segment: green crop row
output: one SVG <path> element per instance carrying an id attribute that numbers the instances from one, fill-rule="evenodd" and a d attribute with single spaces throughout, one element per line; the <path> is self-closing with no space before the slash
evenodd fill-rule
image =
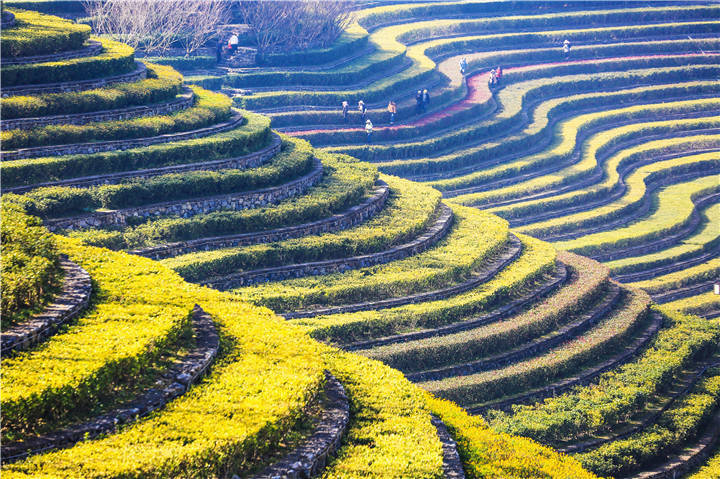
<path id="1" fill-rule="evenodd" d="M 79 238 L 87 244 L 115 249 L 128 249 L 201 238 L 244 233 L 282 227 L 319 220 L 340 212 L 358 203 L 368 194 L 377 178 L 377 170 L 372 166 L 341 155 L 318 154 L 324 166 L 324 178 L 304 195 L 286 200 L 270 207 L 242 210 L 217 211 L 185 218 L 173 217 L 154 219 L 133 227 L 128 227 L 122 230 L 104 229 L 72 230 L 70 236 Z"/>
<path id="2" fill-rule="evenodd" d="M 87 188 L 63 187 L 50 187 L 37 189 L 17 198 L 30 213 L 43 217 L 60 217 L 100 208 L 117 209 L 188 198 L 235 193 L 277 185 L 307 173 L 314 166 L 314 158 L 311 148 L 305 142 L 285 142 L 282 152 L 265 165 L 255 168 L 244 170 L 232 169 L 213 171 L 197 171 L 156 176 L 148 179 L 135 179 L 116 184 L 95 186 Z"/>
<path id="3" fill-rule="evenodd" d="M 155 324 L 151 334 L 160 336 L 162 321 L 173 315 L 185 315 L 193 303 L 199 303 L 213 319 L 221 334 L 223 349 L 207 380 L 169 404 L 160 412 L 106 437 L 80 443 L 71 448 L 43 454 L 3 467 L 3 477 L 139 477 L 143 476 L 170 477 L 211 474 L 219 476 L 230 470 L 242 474 L 249 471 L 261 455 L 267 454 L 306 413 L 305 408 L 321 387 L 324 367 L 319 345 L 286 326 L 269 311 L 250 306 L 229 295 L 187 285 L 175 274 L 152 261 L 96 248 L 82 247 L 71 240 L 62 240 L 63 250 L 87 269 L 98 283 L 100 302 L 96 302 L 92 315 L 100 321 L 102 312 L 111 313 L 103 304 L 116 304 L 113 311 L 98 328 L 117 343 L 117 355 L 125 349 L 148 351 L 145 341 L 138 341 L 146 324 Z M 19 380 L 20 368 L 26 371 L 23 381 L 29 389 L 40 390 L 46 382 L 58 384 L 83 365 L 109 359 L 104 353 L 105 341 L 88 330 L 79 335 L 87 320 L 85 320 L 41 350 L 15 363 L 3 362 L 4 387 L 3 402 L 6 425 L 11 409 L 6 407 L 21 385 L 8 382 L 10 374 Z M 51 347 L 57 350 L 53 364 L 65 364 L 70 370 L 59 370 L 37 361 L 51 353 Z M 95 377 L 93 383 L 97 387 L 118 375 Z M 77 336 L 79 350 L 71 351 L 70 335 Z M 133 375 L 138 370 L 126 364 L 122 374 Z M 30 421 L 27 409 L 21 418 Z M 66 350 L 65 355 L 56 349 L 61 346 Z"/>
<path id="4" fill-rule="evenodd" d="M 86 123 L 82 125 L 60 124 L 25 130 L 8 130 L 0 132 L 0 137 L 5 150 L 51 145 L 117 140 L 153 136 L 202 128 L 227 119 L 231 114 L 232 101 L 227 96 L 207 91 L 197 87 L 192 87 L 195 97 L 194 107 L 171 114 L 113 121 Z"/>
<path id="5" fill-rule="evenodd" d="M 2 324 L 3 328 L 21 321 L 44 304 L 59 281 L 61 274 L 59 266 L 57 246 L 54 239 L 43 226 L 39 219 L 26 215 L 21 207 L 4 199 L 1 203 L 2 219 L 0 226 L 0 255 L 2 259 L 2 275 L 0 275 L 2 294 L 1 298 Z"/>
<path id="6" fill-rule="evenodd" d="M 453 207 L 454 225 L 443 240 L 425 252 L 391 263 L 326 275 L 273 282 L 234 290 L 246 300 L 279 311 L 289 311 L 305 309 L 318 305 L 336 305 L 370 301 L 408 295 L 443 287 L 466 279 L 505 244 L 507 237 L 507 225 L 503 220 L 471 208 Z"/>
<path id="7" fill-rule="evenodd" d="M 648 191 L 647 184 L 654 181 L 671 178 L 676 174 L 693 174 L 697 176 L 710 174 L 718 169 L 717 153 L 703 153 L 694 155 L 680 157 L 639 167 L 624 180 L 627 188 L 622 197 L 608 204 L 577 213 L 569 214 L 518 228 L 521 232 L 537 235 L 549 235 L 576 230 L 577 228 L 594 226 L 622 217 L 636 209 L 647 199 Z M 627 159 L 631 161 L 639 159 L 647 161 L 656 155 L 666 153 L 678 153 L 705 146 L 714 147 L 718 141 L 706 141 L 708 137 L 698 136 L 672 140 L 659 140 L 647 143 L 621 153 L 613 158 L 620 161 Z M 589 196 L 591 200 L 596 197 L 591 189 Z M 579 200 L 587 198 L 580 196 Z"/>
<path id="8" fill-rule="evenodd" d="M 720 233 L 716 227 L 720 222 L 720 204 L 715 204 L 702 211 L 703 224 L 696 233 L 684 239 L 677 245 L 659 252 L 611 261 L 605 263 L 611 270 L 612 274 L 625 274 L 680 262 L 704 252 L 717 245 L 720 240 Z"/>
<path id="9" fill-rule="evenodd" d="M 213 251 L 192 253 L 161 261 L 163 264 L 175 270 L 190 281 L 200 281 L 240 271 L 373 253 L 407 241 L 417 236 L 434 221 L 441 194 L 433 190 L 398 178 L 382 177 L 390 185 L 391 194 L 387 204 L 382 212 L 361 225 L 348 230 L 265 244 L 222 249 Z"/>
<path id="10" fill-rule="evenodd" d="M 12 57 L 42 55 L 56 53 L 67 50 L 79 49 L 89 37 L 91 30 L 89 26 L 76 24 L 72 21 L 35 12 L 15 9 L 7 9 L 15 15 L 16 25 L 11 28 L 4 28 L 0 37 L 0 49 L 2 57 Z"/>
<path id="11" fill-rule="evenodd" d="M 409 383 L 401 373 L 379 363 L 327 347 L 324 357 L 330 371 L 341 381 L 351 401 L 351 419 L 338 455 L 330 461 L 328 467 L 319 477 L 323 479 L 374 478 L 408 478 L 437 479 L 442 477 L 443 461 L 442 448 L 435 428 L 431 423 L 423 392 Z"/>
<path id="12" fill-rule="evenodd" d="M 702 136 L 693 136 L 693 141 L 685 141 L 683 136 L 676 137 L 671 144 L 670 138 L 679 133 L 691 133 L 695 130 L 720 127 L 720 117 L 702 117 L 689 119 L 638 123 L 627 126 L 605 130 L 589 138 L 582 147 L 579 162 L 547 175 L 507 187 L 498 189 L 497 199 L 522 198 L 565 186 L 572 186 L 576 182 L 582 182 L 582 188 L 546 197 L 541 200 L 532 199 L 488 210 L 507 219 L 532 215 L 537 213 L 561 209 L 593 200 L 609 194 L 621 183 L 620 171 L 651 161 L 661 155 L 676 152 L 680 154 L 688 149 L 702 148 Z M 627 178 L 633 180 L 634 187 L 640 179 L 646 184 L 674 174 L 696 171 L 712 164 L 712 155 L 694 155 L 691 160 L 683 158 L 659 161 L 644 168 L 640 167 Z M 649 142 L 616 151 L 618 145 L 628 142 L 635 144 L 647 137 L 662 135 L 668 139 L 660 143 Z M 600 182 L 588 185 L 582 180 L 601 170 L 603 174 Z M 485 196 L 491 200 L 496 200 L 494 196 Z M 614 154 L 608 157 L 607 151 Z"/>
<path id="13" fill-rule="evenodd" d="M 189 57 L 179 56 L 161 56 L 143 57 L 143 60 L 157 64 L 166 65 L 179 70 L 213 69 L 217 65 L 215 56 L 207 55 L 197 55 Z"/>
<path id="14" fill-rule="evenodd" d="M 683 447 L 686 442 L 696 437 L 711 418 L 720 403 L 720 371 L 716 369 L 708 371 L 708 376 L 696 385 L 691 392 L 676 402 L 658 418 L 657 422 L 641 432 L 624 439 L 610 442 L 590 452 L 577 455 L 576 458 L 588 469 L 602 476 L 623 477 L 666 458 L 675 450 Z"/>
<path id="15" fill-rule="evenodd" d="M 709 313 L 714 313 L 720 310 L 720 298 L 712 291 L 708 291 L 708 292 L 682 299 L 666 303 L 663 306 L 669 309 L 677 310 L 687 314 L 703 315 Z"/>
<path id="16" fill-rule="evenodd" d="M 541 445 L 529 439 L 495 432 L 488 425 L 480 415 L 469 415 L 465 410 L 450 402 L 432 397 L 428 394 L 426 400 L 431 411 L 443 421 L 456 443 L 466 476 L 473 479 L 500 478 L 542 477 L 584 479 L 595 478 L 593 474 L 583 469 L 575 459 Z"/>
<path id="17" fill-rule="evenodd" d="M 688 479 L 715 479 L 720 476 L 720 453 L 715 453 L 701 469 L 692 474 L 688 476 Z"/>
<path id="18" fill-rule="evenodd" d="M 511 414 L 495 411 L 489 415 L 490 424 L 495 430 L 533 438 L 539 441 L 557 443 L 568 440 L 579 440 L 588 434 L 623 423 L 640 407 L 669 387 L 675 377 L 694 362 L 715 350 L 720 336 L 720 326 L 696 317 L 680 315 L 664 307 L 660 311 L 667 319 L 666 327 L 660 331 L 647 350 L 636 360 L 604 374 L 591 386 L 579 387 L 570 392 L 531 406 L 516 406 Z"/>
<path id="19" fill-rule="evenodd" d="M 393 334 L 421 328 L 432 328 L 455 322 L 460 322 L 473 315 L 487 311 L 501 301 L 506 300 L 533 286 L 555 267 L 556 252 L 549 244 L 527 237 L 521 237 L 525 249 L 520 257 L 509 266 L 501 271 L 492 279 L 472 291 L 441 300 L 408 305 L 376 311 L 372 310 L 295 320 L 289 321 L 308 329 L 311 336 L 321 340 L 346 344 L 354 341 Z"/>
<path id="20" fill-rule="evenodd" d="M 9 161 L 3 162 L 2 181 L 7 186 L 30 185 L 47 181 L 67 179 L 81 176 L 158 167 L 170 165 L 216 160 L 244 155 L 257 150 L 268 143 L 270 137 L 269 118 L 247 112 L 241 112 L 246 119 L 243 125 L 232 130 L 204 137 L 119 151 L 111 151 L 92 154 L 80 154 Z"/>
<path id="21" fill-rule="evenodd" d="M 150 260 L 133 260 L 100 250 L 93 250 L 91 255 L 71 256 L 93 277 L 94 287 L 91 308 L 81 315 L 74 326 L 50 339 L 39 348 L 4 360 L 2 370 L 4 431 L 25 431 L 41 426 L 43 421 L 51 421 L 62 417 L 70 412 L 92 408 L 112 394 L 114 388 L 130 381 L 171 346 L 188 325 L 193 303 L 186 299 L 176 299 L 169 289 L 163 287 L 169 278 L 177 281 L 170 272 L 162 271 L 144 275 L 133 265 L 153 270 Z M 64 253 L 71 249 L 64 240 L 58 240 Z"/>
<path id="22" fill-rule="evenodd" d="M 718 175 L 710 175 L 691 182 L 683 183 L 667 187 L 657 195 L 657 207 L 650 216 L 627 226 L 584 236 L 579 238 L 555 243 L 558 248 L 572 251 L 579 254 L 590 255 L 645 243 L 671 234 L 684 227 L 690 220 L 695 208 L 692 200 L 704 195 L 720 191 L 720 184 Z M 588 215 L 599 213 L 596 211 L 590 211 Z"/>
<path id="23" fill-rule="evenodd" d="M 673 6 L 641 8 L 618 8 L 598 10 L 594 9 L 582 11 L 538 14 L 530 15 L 511 15 L 494 17 L 463 19 L 441 19 L 404 25 L 406 31 L 397 37 L 400 42 L 409 43 L 451 36 L 466 36 L 479 33 L 494 32 L 526 31 L 536 29 L 546 29 L 570 25 L 599 26 L 655 23 L 673 21 L 706 19 L 720 14 L 720 9 L 712 6 Z"/>
<path id="24" fill-rule="evenodd" d="M 104 39 L 100 41 L 103 46 L 103 52 L 95 56 L 40 63 L 33 63 L 5 66 L 2 70 L 0 77 L 5 87 L 24 85 L 76 81 L 85 80 L 126 73 L 135 70 L 134 49 L 125 44 Z"/>
<path id="25" fill-rule="evenodd" d="M 333 44 L 325 48 L 316 48 L 298 51 L 265 54 L 258 57 L 258 62 L 263 65 L 287 66 L 292 65 L 299 65 L 301 66 L 326 63 L 340 58 L 363 48 L 368 42 L 367 32 L 360 28 L 350 25 Z"/>
<path id="26" fill-rule="evenodd" d="M 57 115 L 88 113 L 158 103 L 172 100 L 180 93 L 183 81 L 182 77 L 173 68 L 157 65 L 148 65 L 148 79 L 135 82 L 114 84 L 106 87 L 78 92 L 69 92 L 46 94 L 34 96 L 16 96 L 0 99 L 4 119 L 10 119 Z"/>
<path id="27" fill-rule="evenodd" d="M 720 258 L 713 258 L 702 264 L 695 266 L 676 272 L 657 277 L 647 280 L 632 283 L 633 287 L 643 288 L 651 294 L 659 293 L 689 286 L 698 283 L 711 280 L 717 277 L 720 273 Z"/>
<path id="28" fill-rule="evenodd" d="M 515 363 L 501 369 L 422 383 L 420 385 L 432 393 L 465 405 L 484 403 L 491 400 L 508 396 L 547 384 L 578 372 L 583 366 L 613 352 L 626 343 L 645 321 L 650 300 L 646 294 L 639 291 L 630 291 L 625 301 L 605 319 L 592 329 L 580 337 L 569 341 L 539 356 Z"/>
<path id="29" fill-rule="evenodd" d="M 392 344 L 358 352 L 358 353 L 381 361 L 406 373 L 438 368 L 472 361 L 516 347 L 533 339 L 553 332 L 591 308 L 605 291 L 605 284 L 608 278 L 608 270 L 592 260 L 565 253 L 557 255 L 574 271 L 576 276 L 570 283 L 524 313 L 515 315 L 503 321 L 495 322 L 469 330 L 436 338 Z"/>
<path id="30" fill-rule="evenodd" d="M 597 59 L 613 57 L 658 54 L 679 54 L 685 52 L 697 52 L 698 48 L 705 50 L 713 50 L 718 48 L 720 40 L 705 39 L 701 40 L 674 40 L 600 44 L 573 47 L 573 59 Z M 468 71 L 472 72 L 494 65 L 505 65 L 510 63 L 555 62 L 558 54 L 557 47 L 542 49 L 525 49 L 506 51 L 498 53 L 488 52 L 484 55 L 473 54 L 470 58 Z M 340 109 L 336 111 L 328 111 L 318 112 L 313 110 L 280 112 L 272 114 L 273 126 L 279 127 L 284 126 L 338 124 L 342 122 Z M 406 157 L 411 152 L 410 145 L 404 144 L 402 151 L 396 151 L 388 145 L 348 145 L 343 148 L 353 148 L 351 155 L 359 157 L 373 151 L 372 157 L 377 159 L 399 157 Z M 432 105 L 436 107 L 446 102 L 459 100 L 465 93 L 462 87 L 463 83 L 452 77 L 450 85 L 441 90 L 441 102 L 436 101 L 434 91 Z M 416 114 L 414 100 L 398 103 L 398 112 L 396 119 L 403 120 Z M 318 138 L 327 143 L 341 143 L 344 136 L 336 137 L 330 134 Z M 394 130 L 393 147 L 398 145 L 397 139 L 409 137 L 405 130 Z M 464 118 L 468 110 L 461 110 L 462 115 L 454 114 L 446 119 Z M 416 136 L 429 129 L 418 126 L 416 130 Z M 376 110 L 370 110 L 371 119 L 376 114 Z M 501 96 L 503 89 L 495 97 Z M 437 135 L 437 129 L 432 130 Z"/>
<path id="31" fill-rule="evenodd" d="M 548 97 L 560 97 L 553 100 L 545 101 L 536 108 L 532 122 L 518 134 L 499 140 L 492 140 L 451 153 L 430 158 L 409 159 L 381 162 L 378 166 L 387 171 L 414 175 L 456 170 L 463 167 L 479 165 L 502 155 L 521 154 L 553 132 L 555 120 L 573 113 L 579 109 L 596 108 L 608 105 L 622 106 L 625 101 L 650 101 L 664 98 L 668 95 L 700 95 L 712 92 L 718 87 L 707 82 L 695 82 L 678 86 L 677 82 L 687 78 L 687 72 L 692 71 L 699 78 L 709 78 L 719 72 L 716 66 L 692 65 L 685 67 L 664 67 L 616 72 L 562 76 L 538 79 L 511 85 L 500 91 L 499 98 L 502 108 L 496 117 L 432 139 L 406 145 L 412 155 L 421 157 L 435 152 L 437 148 L 446 148 L 504 133 L 523 120 L 523 113 L 529 103 Z M 484 179 L 489 173 L 480 172 L 465 175 L 455 179 L 434 181 L 432 185 L 444 190 L 473 186 Z M 634 60 L 619 61 L 614 59 L 615 68 L 624 63 L 638 63 Z M 631 87 L 629 91 L 606 91 Z M 594 93 L 577 94 L 587 89 Z M 396 147 L 402 151 L 405 146 L 401 144 Z M 653 61 L 661 64 L 666 58 Z"/>

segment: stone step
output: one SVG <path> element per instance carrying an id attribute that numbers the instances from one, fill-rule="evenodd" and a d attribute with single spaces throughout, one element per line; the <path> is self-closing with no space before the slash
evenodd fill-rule
<path id="1" fill-rule="evenodd" d="M 339 448 L 348 425 L 350 417 L 349 402 L 342 385 L 333 375 L 326 371 L 326 379 L 324 393 L 326 398 L 321 404 L 322 408 L 319 421 L 314 427 L 313 431 L 289 452 L 280 459 L 267 467 L 260 472 L 249 477 L 256 479 L 302 479 L 315 477 L 323 471 Z M 240 477 L 234 474 L 233 478 Z"/>
<path id="2" fill-rule="evenodd" d="M 3 328 L 1 335 L 1 345 L 0 354 L 4 357 L 8 357 L 19 351 L 25 350 L 39 343 L 57 332 L 59 328 L 76 318 L 89 304 L 92 291 L 92 285 L 90 276 L 83 268 L 65 257 L 61 257 L 60 266 L 64 274 L 63 282 L 59 293 L 43 311 L 18 324 Z"/>

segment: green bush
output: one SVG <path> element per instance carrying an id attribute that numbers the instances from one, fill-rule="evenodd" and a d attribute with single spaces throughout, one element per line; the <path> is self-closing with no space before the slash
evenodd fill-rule
<path id="1" fill-rule="evenodd" d="M 12 9 L 7 9 L 15 15 L 16 23 L 15 27 L 3 30 L 0 36 L 0 52 L 3 57 L 19 57 L 51 54 L 69 50 L 80 49 L 89 37 L 91 30 L 90 26 L 76 24 L 71 21 L 57 17 L 45 15 L 37 12 Z"/>
<path id="2" fill-rule="evenodd" d="M 209 161 L 240 156 L 258 150 L 269 142 L 270 137 L 269 120 L 259 115 L 243 112 L 247 120 L 245 124 L 232 130 L 200 138 L 136 148 L 120 151 L 113 151 L 91 154 L 82 154 L 9 161 L 3 163 L 3 167 L 0 173 L 5 186 L 26 185 L 87 175 L 124 171 L 203 161 Z"/>
<path id="3" fill-rule="evenodd" d="M 172 114 L 106 122 L 92 122 L 81 125 L 61 124 L 26 130 L 7 130 L 0 133 L 3 145 L 6 150 L 41 146 L 129 139 L 141 137 L 149 137 L 203 128 L 230 118 L 232 102 L 227 96 L 210 92 L 194 86 L 195 102 L 193 107 Z"/>
<path id="4" fill-rule="evenodd" d="M 0 222 L 0 251 L 2 270 L 0 277 L 2 293 L 1 299 L 2 327 L 16 323 L 43 304 L 60 278 L 60 271 L 57 246 L 53 237 L 43 226 L 39 219 L 27 215 L 20 206 L 12 202 L 9 197 L 3 197 L 1 204 L 2 222 Z"/>
<path id="5" fill-rule="evenodd" d="M 123 74 L 135 70 L 134 49 L 124 44 L 102 38 L 103 52 L 95 56 L 40 63 L 34 63 L 5 66 L 0 73 L 0 77 L 4 86 L 8 87 L 26 85 L 87 80 L 103 77 Z"/>
<path id="6" fill-rule="evenodd" d="M 0 105 L 3 115 L 3 119 L 10 119 L 58 115 L 86 113 L 159 103 L 171 100 L 181 92 L 183 81 L 182 76 L 170 67 L 155 65 L 148 65 L 148 79 L 135 82 L 114 84 L 106 87 L 78 92 L 68 92 L 48 94 L 33 96 L 16 96 L 0 99 Z"/>
<path id="7" fill-rule="evenodd" d="M 208 55 L 197 55 L 188 57 L 182 56 L 151 56 L 141 58 L 145 61 L 155 63 L 155 64 L 166 65 L 179 70 L 211 69 L 216 67 L 216 57 Z"/>
<path id="8" fill-rule="evenodd" d="M 271 163 L 260 167 L 246 170 L 231 169 L 215 171 L 199 171 L 158 176 L 147 179 L 130 180 L 124 183 L 96 186 L 89 188 L 53 187 L 36 189 L 22 196 L 28 210 L 33 214 L 43 217 L 54 217 L 63 216 L 99 208 L 117 209 L 174 200 L 234 193 L 273 186 L 305 174 L 312 168 L 314 161 L 310 148 L 303 145 L 285 144 L 285 151 L 274 158 Z"/>
<path id="9" fill-rule="evenodd" d="M 75 230 L 68 233 L 74 237 L 81 238 L 85 243 L 115 249 L 127 249 L 208 237 L 252 232 L 314 221 L 330 216 L 358 203 L 372 187 L 377 178 L 377 170 L 372 166 L 338 155 L 320 155 L 324 169 L 324 179 L 304 195 L 288 199 L 269 207 L 245 210 L 216 211 L 187 218 L 171 217 L 152 220 L 145 223 L 118 231 L 101 229 Z"/>

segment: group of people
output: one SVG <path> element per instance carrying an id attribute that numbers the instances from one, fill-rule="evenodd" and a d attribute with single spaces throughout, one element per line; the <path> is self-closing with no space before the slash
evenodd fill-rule
<path id="1" fill-rule="evenodd" d="M 491 69 L 490 74 L 490 76 L 488 82 L 490 86 L 494 86 L 499 85 L 502 79 L 503 71 L 501 66 L 497 66 L 496 68 Z"/>
<path id="2" fill-rule="evenodd" d="M 374 128 L 372 121 L 367 116 L 367 104 L 362 100 L 358 100 L 357 109 L 360 114 L 360 120 L 364 125 L 367 137 L 367 143 L 371 142 Z M 418 90 L 417 94 L 418 100 L 418 111 L 426 111 L 427 105 L 429 102 L 429 93 L 427 89 L 423 90 Z M 394 100 L 390 100 L 387 106 L 387 110 L 389 115 L 389 120 L 390 126 L 394 124 L 398 110 L 397 108 L 397 104 Z M 344 123 L 348 123 L 349 119 L 350 104 L 345 100 L 341 102 L 342 114 Z"/>
<path id="3" fill-rule="evenodd" d="M 418 114 L 426 112 L 430 101 L 429 91 L 426 89 L 422 90 L 417 90 L 416 95 L 416 113 Z"/>

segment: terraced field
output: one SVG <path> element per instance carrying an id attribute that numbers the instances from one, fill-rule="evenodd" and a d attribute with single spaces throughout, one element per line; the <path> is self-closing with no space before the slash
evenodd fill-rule
<path id="1" fill-rule="evenodd" d="M 720 155 L 718 6 L 694 3 L 597 2 L 519 2 L 515 3 L 475 2 L 392 5 L 363 10 L 334 47 L 304 54 L 297 66 L 202 72 L 185 79 L 171 68 L 136 61 L 130 49 L 89 37 L 89 31 L 51 17 L 10 9 L 16 24 L 3 29 L 3 46 L 19 44 L 3 53 L 18 70 L 12 86 L 3 86 L 2 159 L 4 256 L 8 237 L 36 246 L 16 254 L 18 295 L 3 326 L 3 474 L 9 477 L 567 477 L 670 477 L 687 473 L 707 460 L 720 434 L 720 323 L 711 319 L 720 305 L 707 287 L 717 274 Z M 339 102 L 365 100 L 376 128 L 370 145 L 355 111 L 344 124 Z M 55 42 L 19 46 L 40 25 L 58 32 Z M 426 113 L 416 114 L 415 90 L 428 88 L 432 99 Z M 388 126 L 384 106 L 390 98 L 399 102 L 396 123 Z M 116 70 L 94 76 L 87 71 L 118 56 Z M 499 85 L 488 86 L 489 69 L 499 64 L 505 69 Z M 33 286 L 18 280 L 34 267 L 43 273 Z M 566 59 L 559 46 L 566 37 L 574 44 Z M 202 88 L 221 85 L 231 98 Z M 463 56 L 469 64 L 464 78 L 457 65 Z"/>
<path id="2" fill-rule="evenodd" d="M 618 477 L 677 477 L 705 461 L 718 437 L 715 345 L 720 298 L 711 291 L 718 274 L 718 210 L 720 195 L 719 8 L 711 3 L 554 2 L 437 2 L 361 9 L 330 62 L 307 52 L 304 66 L 190 72 L 188 78 L 231 94 L 236 105 L 270 116 L 271 126 L 293 138 L 305 139 L 327 154 L 347 154 L 375 165 L 386 182 L 391 174 L 415 181 L 413 188 L 438 190 L 456 218 L 446 238 L 411 258 L 311 278 L 290 279 L 234 289 L 253 302 L 273 308 L 317 338 L 387 363 L 427 390 L 488 418 L 496 430 L 532 437 L 574 455 L 586 467 L 599 475 Z M 477 209 L 504 219 L 508 225 L 480 226 Z M 368 141 L 364 120 L 354 106 L 361 99 L 368 105 L 367 116 L 375 127 Z M 416 91 L 428 89 L 431 100 L 421 108 L 416 102 Z M 500 64 L 504 73 L 498 83 L 490 84 L 491 72 Z M 399 111 L 391 124 L 386 104 L 395 100 Z M 185 269 L 189 257 L 166 261 Z M 340 110 L 342 100 L 352 105 L 346 119 Z M 565 38 L 572 44 L 568 54 L 561 49 Z M 366 38 L 351 49 L 349 38 Z"/>

